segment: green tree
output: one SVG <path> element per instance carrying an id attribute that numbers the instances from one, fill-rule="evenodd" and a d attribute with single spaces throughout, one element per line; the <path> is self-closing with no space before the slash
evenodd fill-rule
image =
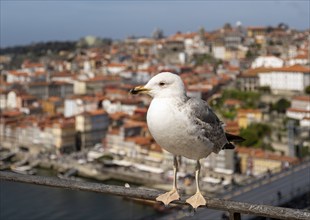
<path id="1" fill-rule="evenodd" d="M 269 137 L 272 131 L 270 126 L 266 124 L 260 123 L 253 123 L 255 124 L 251 124 L 246 128 L 241 129 L 240 133 L 240 137 L 241 136 L 246 139 L 244 142 L 240 143 L 242 146 L 259 148 L 272 150 L 272 146 L 269 144 L 264 142 L 265 137 Z"/>
<path id="2" fill-rule="evenodd" d="M 257 133 L 257 132 L 252 129 L 246 128 L 247 129 L 242 129 L 240 132 L 240 136 L 244 138 L 245 140 L 244 142 L 240 143 L 242 145 L 248 147 L 254 146 L 258 143 L 259 137 Z"/>
<path id="3" fill-rule="evenodd" d="M 221 103 L 225 102 L 223 101 L 230 98 L 240 100 L 244 103 L 243 106 L 243 108 L 257 108 L 259 103 L 258 101 L 260 97 L 260 94 L 256 92 L 252 92 L 246 91 L 248 92 L 238 90 L 236 89 L 229 89 L 223 91 Z"/>
<path id="4" fill-rule="evenodd" d="M 272 109 L 278 112 L 279 113 L 285 113 L 287 108 L 289 108 L 291 104 L 291 102 L 284 98 L 282 98 L 278 100 L 272 107 Z"/>

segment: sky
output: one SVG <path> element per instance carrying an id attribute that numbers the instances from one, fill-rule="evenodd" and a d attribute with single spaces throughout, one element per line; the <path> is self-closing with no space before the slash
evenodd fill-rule
<path id="1" fill-rule="evenodd" d="M 287 24 L 292 28 L 300 30 L 310 29 L 310 15 L 309 11 L 310 5 L 310 0 L 298 0 L 290 1 L 276 0 L 272 1 L 265 0 L 253 1 L 255 0 L 232 1 L 192 1 L 160 0 L 154 1 L 150 0 L 138 1 L 129 0 L 125 1 L 116 0 L 110 1 L 78 0 L 80 1 L 70 0 L 63 1 L 57 0 L 50 1 L 46 0 L 0 0 L 0 47 L 23 45 L 32 43 L 59 40 L 59 41 L 70 40 L 77 40 L 88 35 L 118 39 L 124 39 L 129 36 L 151 36 L 152 32 L 157 28 L 163 29 L 165 35 L 170 35 L 178 31 L 185 32 L 197 31 L 200 27 L 204 27 L 206 31 L 211 31 L 221 27 L 227 22 L 235 25 L 238 20 L 245 26 L 276 26 L 282 22 Z"/>

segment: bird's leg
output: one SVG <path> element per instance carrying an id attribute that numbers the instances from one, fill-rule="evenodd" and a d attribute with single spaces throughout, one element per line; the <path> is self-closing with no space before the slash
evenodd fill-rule
<path id="1" fill-rule="evenodd" d="M 200 191 L 199 183 L 199 179 L 200 169 L 201 168 L 199 160 L 197 160 L 196 169 L 195 173 L 196 187 L 197 191 L 196 191 L 195 195 L 194 195 L 185 201 L 188 203 L 195 209 L 196 209 L 200 206 L 204 206 L 206 205 L 206 201 L 202 195 Z"/>
<path id="2" fill-rule="evenodd" d="M 179 200 L 180 198 L 180 197 L 177 190 L 177 179 L 178 163 L 177 158 L 178 157 L 174 156 L 174 173 L 173 186 L 172 190 L 168 192 L 158 196 L 156 199 L 156 201 L 160 201 L 164 203 L 166 207 L 170 202 L 171 202 L 175 200 Z"/>

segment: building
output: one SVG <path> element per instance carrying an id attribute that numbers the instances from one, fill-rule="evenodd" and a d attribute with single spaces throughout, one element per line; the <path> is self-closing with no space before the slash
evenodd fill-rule
<path id="1" fill-rule="evenodd" d="M 310 63 L 310 59 L 309 54 L 299 54 L 295 56 L 296 57 L 291 58 L 287 61 L 288 65 L 292 66 L 295 65 L 309 65 Z"/>
<path id="2" fill-rule="evenodd" d="M 216 172 L 226 174 L 231 174 L 235 172 L 235 160 L 234 151 L 232 150 L 223 150 L 216 154 L 211 154 L 205 159 L 204 166 Z"/>
<path id="3" fill-rule="evenodd" d="M 120 78 L 116 77 L 104 76 L 95 76 L 95 77 L 88 79 L 78 79 L 74 81 L 74 94 L 80 95 L 87 94 L 94 94 L 102 91 L 103 88 L 107 86 L 114 86 L 119 84 L 120 82 Z"/>
<path id="4" fill-rule="evenodd" d="M 257 91 L 259 87 L 259 83 L 258 72 L 261 70 L 259 69 L 250 69 L 240 74 L 237 78 L 237 82 L 238 88 L 243 91 Z"/>
<path id="5" fill-rule="evenodd" d="M 30 94 L 40 99 L 45 99 L 51 96 L 55 96 L 63 98 L 68 95 L 72 95 L 73 93 L 73 85 L 69 83 L 63 82 L 34 82 L 26 85 L 27 90 L 29 93 Z"/>
<path id="6" fill-rule="evenodd" d="M 257 123 L 261 122 L 263 118 L 263 114 L 261 110 L 257 109 L 238 109 L 237 112 L 237 116 L 238 124 L 240 128 L 245 128 L 249 126 L 249 125 L 253 123 Z"/>
<path id="7" fill-rule="evenodd" d="M 284 91 L 298 92 L 302 92 L 304 91 L 306 87 L 310 85 L 310 68 L 305 67 L 298 65 L 293 66 L 280 68 L 272 68 L 263 70 L 263 69 L 259 71 L 258 75 L 259 79 L 259 85 L 262 86 L 269 86 L 272 91 L 276 93 Z"/>
<path id="8" fill-rule="evenodd" d="M 107 113 L 103 110 L 94 110 L 92 111 L 84 112 L 80 114 L 75 117 L 75 126 L 77 133 L 77 150 L 78 150 L 93 146 L 98 143 L 102 143 L 103 139 L 106 135 L 108 129 L 109 123 L 109 118 Z"/>
<path id="9" fill-rule="evenodd" d="M 0 111 L 2 111 L 2 110 L 7 108 L 7 93 L 4 89 L 3 91 L 0 87 Z"/>
<path id="10" fill-rule="evenodd" d="M 287 109 L 286 114 L 287 117 L 295 119 L 300 121 L 301 120 L 305 118 L 310 118 L 310 96 L 303 95 L 305 96 L 297 96 L 293 97 L 291 104 L 291 107 Z"/>
<path id="11" fill-rule="evenodd" d="M 64 116 L 66 117 L 70 117 L 75 116 L 82 113 L 87 111 L 91 111 L 98 108 L 99 102 L 100 104 L 100 99 L 97 97 L 85 95 L 86 96 L 75 96 L 68 98 L 65 99 L 64 104 Z"/>
<path id="12" fill-rule="evenodd" d="M 280 68 L 284 66 L 284 60 L 280 58 L 273 56 L 259 56 L 252 62 L 251 67 L 252 69 L 259 68 Z"/>
<path id="13" fill-rule="evenodd" d="M 106 74 L 108 75 L 116 76 L 118 75 L 127 69 L 127 65 L 122 63 L 110 63 L 103 67 L 104 71 L 104 72 L 108 73 Z"/>
<path id="14" fill-rule="evenodd" d="M 264 175 L 269 172 L 277 172 L 287 168 L 292 165 L 298 163 L 298 159 L 294 157 L 290 157 L 286 156 L 278 155 L 271 152 L 260 149 L 247 148 L 243 147 L 238 147 L 236 150 L 241 160 L 241 173 L 249 175 L 260 176 Z"/>
<path id="15" fill-rule="evenodd" d="M 76 147 L 76 135 L 75 124 L 75 120 L 76 119 L 73 118 L 69 119 L 62 119 L 57 121 L 52 124 L 51 129 L 53 136 L 53 145 L 59 153 L 69 153 L 75 151 Z"/>
<path id="16" fill-rule="evenodd" d="M 119 99 L 109 100 L 107 99 L 102 101 L 102 103 L 103 109 L 104 109 L 110 114 L 112 114 L 118 112 L 123 112 L 129 115 L 133 115 L 135 111 L 138 107 L 143 105 L 143 103 L 141 100 L 137 99 L 133 99 L 123 98 L 124 99 Z"/>
<path id="17" fill-rule="evenodd" d="M 61 97 L 54 96 L 49 98 L 45 100 L 42 100 L 42 105 L 43 111 L 47 113 L 48 115 L 52 115 L 61 114 L 64 112 L 64 104 L 63 99 L 59 98 Z"/>
<path id="18" fill-rule="evenodd" d="M 266 42 L 267 28 L 268 27 L 262 27 L 256 26 L 258 27 L 252 26 L 247 28 L 247 36 L 251 38 L 254 38 L 256 43 L 259 44 L 264 44 Z"/>
<path id="19" fill-rule="evenodd" d="M 4 73 L 6 76 L 6 82 L 9 83 L 27 83 L 31 81 L 30 75 L 31 74 L 27 72 L 23 72 L 15 70 L 10 70 L 12 71 L 4 71 Z"/>

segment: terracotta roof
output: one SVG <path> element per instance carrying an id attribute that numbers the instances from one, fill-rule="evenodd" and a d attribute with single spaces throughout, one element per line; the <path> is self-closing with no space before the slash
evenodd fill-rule
<path id="1" fill-rule="evenodd" d="M 23 68 L 33 68 L 40 67 L 44 67 L 44 65 L 40 63 L 33 63 L 27 60 L 23 62 L 22 65 Z"/>
<path id="2" fill-rule="evenodd" d="M 294 157 L 284 156 L 277 155 L 267 151 L 265 151 L 261 149 L 257 149 L 241 147 L 237 147 L 236 150 L 238 153 L 242 154 L 246 154 L 251 157 L 256 158 L 262 159 L 279 161 L 283 162 L 296 163 L 298 162 L 298 159 Z"/>
<path id="3" fill-rule="evenodd" d="M 226 121 L 225 124 L 225 131 L 232 134 L 238 135 L 240 131 L 240 128 L 237 121 Z"/>
<path id="4" fill-rule="evenodd" d="M 152 138 L 139 136 L 135 136 L 137 137 L 129 137 L 125 138 L 125 141 L 135 142 L 136 144 L 141 145 L 147 145 L 151 144 L 152 140 Z"/>
<path id="5" fill-rule="evenodd" d="M 242 104 L 242 101 L 235 99 L 228 99 L 224 101 L 224 105 L 231 106 L 239 105 Z"/>
<path id="6" fill-rule="evenodd" d="M 95 116 L 95 115 L 99 115 L 108 114 L 102 109 L 97 109 L 99 110 L 88 111 L 89 114 Z"/>
<path id="7" fill-rule="evenodd" d="M 15 70 L 9 70 L 11 71 L 7 71 L 7 73 L 12 75 L 19 76 L 29 76 L 30 74 L 26 72 L 22 72 Z"/>
<path id="8" fill-rule="evenodd" d="M 191 38 L 193 38 L 198 35 L 196 32 L 184 33 L 179 32 L 177 33 L 172 35 L 168 37 L 169 39 L 174 40 L 181 40 Z"/>
<path id="9" fill-rule="evenodd" d="M 291 72 L 297 72 L 310 73 L 310 68 L 299 65 L 296 65 L 292 66 L 279 68 L 275 68 L 276 71 Z"/>
<path id="10" fill-rule="evenodd" d="M 305 110 L 294 108 L 288 108 L 287 111 L 288 112 L 304 113 L 310 113 L 310 110 Z"/>
<path id="11" fill-rule="evenodd" d="M 310 68 L 305 67 L 300 65 L 296 65 L 292 66 L 277 68 L 262 68 L 249 69 L 244 72 L 239 76 L 242 77 L 254 77 L 258 75 L 260 73 L 264 74 L 262 73 L 277 72 L 295 72 L 310 73 Z"/>
<path id="12" fill-rule="evenodd" d="M 109 113 L 109 117 L 113 120 L 118 120 L 122 118 L 128 117 L 128 114 L 127 114 L 123 112 L 118 112 L 110 114 Z"/>
<path id="13" fill-rule="evenodd" d="M 307 59 L 309 62 L 310 58 L 308 54 L 298 54 L 298 55 L 292 58 L 293 59 Z"/>
<path id="14" fill-rule="evenodd" d="M 266 68 L 260 67 L 261 68 L 249 69 L 241 73 L 241 75 L 237 77 L 257 77 L 258 75 L 258 73 L 265 72 L 269 72 L 271 71 L 270 68 Z"/>
<path id="15" fill-rule="evenodd" d="M 143 113 L 141 114 L 146 114 L 148 110 L 148 109 L 144 107 L 144 108 L 139 107 L 141 108 L 139 108 L 138 106 L 137 110 L 136 108 L 134 112 L 138 114 Z"/>
<path id="16" fill-rule="evenodd" d="M 48 98 L 49 101 L 56 102 L 61 100 L 61 98 L 56 96 L 52 96 Z"/>
<path id="17" fill-rule="evenodd" d="M 123 126 L 124 128 L 137 127 L 147 127 L 146 122 L 136 121 L 130 120 L 126 120 L 124 125 Z"/>
<path id="18" fill-rule="evenodd" d="M 16 110 L 9 110 L 11 111 L 6 111 L 2 113 L 2 116 L 7 117 L 14 117 L 23 115 L 23 113 Z"/>
<path id="19" fill-rule="evenodd" d="M 293 97 L 293 101 L 296 100 L 300 101 L 304 101 L 310 103 L 310 96 L 309 96 L 303 95 L 305 96 L 297 96 Z"/>
<path id="20" fill-rule="evenodd" d="M 23 94 L 19 96 L 21 97 L 20 98 L 24 100 L 31 100 L 36 99 L 36 97 L 32 95 L 27 94 Z"/>
<path id="21" fill-rule="evenodd" d="M 56 72 L 58 73 L 54 73 L 50 76 L 53 77 L 73 77 L 71 76 L 76 75 L 69 72 Z"/>
<path id="22" fill-rule="evenodd" d="M 110 63 L 106 65 L 109 67 L 127 67 L 127 65 L 122 63 Z"/>

